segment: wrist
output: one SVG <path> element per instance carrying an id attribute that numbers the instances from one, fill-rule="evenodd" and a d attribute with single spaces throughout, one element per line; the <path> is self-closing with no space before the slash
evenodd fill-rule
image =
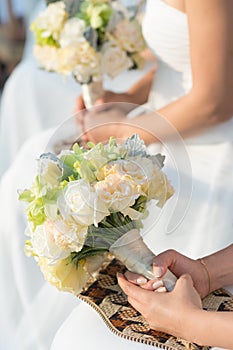
<path id="1" fill-rule="evenodd" d="M 209 292 L 211 292 L 216 290 L 224 286 L 224 278 L 221 264 L 219 262 L 215 254 L 213 254 L 201 259 L 204 260 L 206 268 L 207 269 L 209 274 L 210 284 Z"/>
<path id="2" fill-rule="evenodd" d="M 208 295 L 211 291 L 211 277 L 209 269 L 205 260 L 205 258 L 199 258 L 201 259 L 197 259 L 197 262 L 201 268 L 201 275 L 199 276 L 200 282 L 202 289 L 200 296 L 203 298 Z"/>
<path id="3" fill-rule="evenodd" d="M 206 345 L 204 337 L 206 326 L 208 326 L 208 324 L 206 321 L 206 317 L 208 317 L 207 311 L 206 311 L 202 309 L 197 309 L 190 313 L 188 318 L 184 319 L 185 331 L 183 338 L 191 342 L 202 346 Z"/>

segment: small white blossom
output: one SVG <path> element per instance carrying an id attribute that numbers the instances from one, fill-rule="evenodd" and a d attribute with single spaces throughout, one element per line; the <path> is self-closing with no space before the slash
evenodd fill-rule
<path id="1" fill-rule="evenodd" d="M 62 48 L 72 46 L 77 46 L 82 42 L 86 41 L 83 35 L 85 28 L 85 23 L 83 20 L 76 18 L 72 18 L 68 20 L 67 20 L 62 31 L 61 30 L 59 41 L 60 45 Z"/>

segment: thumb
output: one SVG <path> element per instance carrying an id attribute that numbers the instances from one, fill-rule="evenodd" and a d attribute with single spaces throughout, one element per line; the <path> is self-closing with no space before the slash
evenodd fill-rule
<path id="1" fill-rule="evenodd" d="M 188 274 L 184 274 L 178 279 L 175 286 L 174 291 L 181 292 L 185 292 L 183 291 L 189 290 L 194 288 L 194 284 L 192 279 L 190 275 Z"/>
<path id="2" fill-rule="evenodd" d="M 179 255 L 179 253 L 173 250 L 168 250 L 166 251 L 161 253 L 153 258 L 153 272 L 156 278 L 157 277 L 161 277 L 166 273 L 168 268 L 171 268 L 174 264 L 176 260 L 177 255 Z M 175 273 L 172 269 L 170 270 Z"/>
<path id="3" fill-rule="evenodd" d="M 191 266 L 193 262 L 192 260 L 174 250 L 168 250 L 160 254 L 153 259 L 153 271 L 155 276 L 158 277 L 162 277 L 166 272 L 168 268 L 173 273 L 178 277 L 179 277 L 188 271 L 191 271 Z"/>

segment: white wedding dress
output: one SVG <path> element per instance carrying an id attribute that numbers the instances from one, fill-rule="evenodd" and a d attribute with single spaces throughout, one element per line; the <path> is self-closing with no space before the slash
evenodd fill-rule
<path id="1" fill-rule="evenodd" d="M 28 141 L 24 146 L 11 167 L 2 180 L 0 190 L 0 210 L 1 214 L 0 233 L 0 276 L 1 280 L 0 299 L 1 318 L 0 329 L 5 331 L 0 335 L 0 349 L 2 344 L 4 349 L 35 350 L 48 350 L 53 339 L 51 350 L 62 350 L 75 347 L 90 350 L 95 348 L 103 350 L 107 349 L 138 350 L 152 349 L 152 347 L 122 339 L 111 333 L 94 310 L 71 295 L 60 293 L 45 282 L 33 260 L 25 257 L 23 251 L 24 238 L 23 233 L 26 223 L 21 203 L 17 202 L 16 189 L 28 187 L 35 173 L 36 164 L 33 159 L 43 152 L 53 131 L 48 131 Z M 233 242 L 232 230 L 233 222 L 231 205 L 233 197 L 232 179 L 233 171 L 232 155 L 233 147 L 233 118 L 201 135 L 186 140 L 186 151 L 189 155 L 192 171 L 191 175 L 188 159 L 185 164 L 177 160 L 171 145 L 151 145 L 151 151 L 160 151 L 167 156 L 165 169 L 176 190 L 176 194 L 165 207 L 157 221 L 153 219 L 159 213 L 153 206 L 143 231 L 144 239 L 155 253 L 170 248 L 176 249 L 192 257 L 196 258 L 222 248 Z M 144 23 L 144 31 L 147 41 L 159 59 L 159 67 L 149 101 L 151 108 L 159 108 L 187 93 L 192 85 L 189 52 L 189 43 L 187 19 L 186 15 L 167 5 L 161 0 L 148 0 Z M 176 201 L 186 213 L 179 226 L 175 227 L 179 220 L 173 223 L 173 232 L 168 235 L 166 223 L 174 210 L 180 220 L 182 217 Z M 187 156 L 184 148 L 182 155 Z"/>
<path id="2" fill-rule="evenodd" d="M 27 38 L 23 59 L 6 82 L 1 99 L 0 112 L 0 178 L 12 162 L 22 144 L 30 137 L 40 132 L 49 128 L 54 127 L 73 115 L 76 99 L 81 92 L 81 86 L 76 82 L 72 76 L 64 77 L 55 73 L 49 73 L 39 68 L 38 63 L 33 55 L 33 48 L 34 40 L 33 33 L 28 29 Z M 151 66 L 149 62 L 144 69 L 140 71 L 133 70 L 122 74 L 114 79 L 106 79 L 105 84 L 107 89 L 113 90 L 117 92 L 122 91 L 141 78 Z M 45 1 L 38 1 L 28 20 L 28 27 L 32 21 L 45 7 Z M 123 1 L 127 4 L 127 0 Z"/>

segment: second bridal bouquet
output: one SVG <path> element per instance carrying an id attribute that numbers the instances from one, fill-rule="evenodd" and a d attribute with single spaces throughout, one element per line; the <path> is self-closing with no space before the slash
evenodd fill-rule
<path id="1" fill-rule="evenodd" d="M 145 49 L 145 42 L 143 38 L 140 25 L 134 15 L 131 16 L 129 11 L 119 1 L 101 0 L 90 0 L 74 1 L 69 5 L 69 0 L 64 1 L 59 1 L 48 4 L 47 8 L 37 17 L 31 25 L 31 29 L 35 35 L 35 42 L 34 53 L 41 67 L 48 71 L 52 71 L 66 75 L 72 74 L 79 83 L 82 84 L 84 100 L 87 108 L 92 106 L 96 99 L 102 96 L 103 92 L 103 87 L 102 87 L 104 75 L 114 78 L 122 72 L 129 69 L 133 69 L 142 68 L 145 62 L 140 53 Z"/>
<path id="2" fill-rule="evenodd" d="M 51 153 L 42 154 L 38 162 L 38 173 L 32 186 L 20 193 L 19 199 L 29 203 L 27 207 L 28 225 L 26 233 L 29 237 L 25 244 L 25 250 L 26 254 L 35 258 L 45 278 L 59 289 L 77 294 L 81 292 L 86 285 L 88 280 L 94 276 L 103 263 L 106 257 L 110 253 L 123 262 L 129 270 L 142 274 L 149 278 L 153 278 L 151 263 L 154 255 L 143 242 L 139 232 L 147 212 L 147 205 L 152 200 L 156 201 L 158 206 L 162 207 L 173 194 L 173 189 L 162 170 L 164 157 L 159 154 L 150 156 L 147 152 L 144 142 L 136 134 L 121 144 L 117 144 L 113 137 L 107 144 L 100 143 L 96 145 L 89 143 L 89 149 L 84 149 L 75 144 L 72 150 L 63 151 L 57 156 Z M 170 290 L 174 284 L 174 280 L 169 271 L 164 278 L 164 285 Z"/>

